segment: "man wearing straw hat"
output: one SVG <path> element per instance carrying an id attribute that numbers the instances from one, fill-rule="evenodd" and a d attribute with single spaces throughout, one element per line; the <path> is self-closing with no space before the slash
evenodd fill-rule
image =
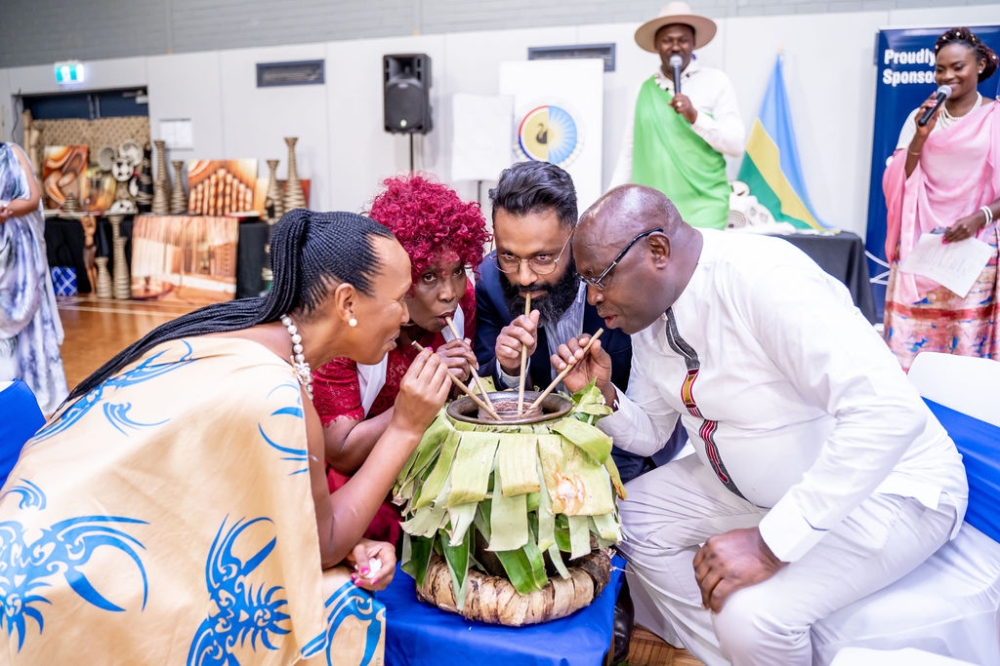
<path id="1" fill-rule="evenodd" d="M 719 70 L 700 66 L 692 52 L 708 44 L 716 35 L 717 25 L 710 19 L 693 13 L 686 2 L 668 3 L 657 17 L 642 24 L 634 35 L 639 48 L 660 55 L 661 64 L 656 73 L 642 84 L 635 99 L 634 110 L 628 114 L 624 140 L 610 187 L 628 183 L 642 184 L 660 190 L 673 201 L 686 221 L 697 227 L 724 229 L 728 220 L 730 191 L 723 154 L 738 158 L 744 150 L 745 131 L 733 88 L 727 76 Z M 674 79 L 679 72 L 679 85 Z"/>

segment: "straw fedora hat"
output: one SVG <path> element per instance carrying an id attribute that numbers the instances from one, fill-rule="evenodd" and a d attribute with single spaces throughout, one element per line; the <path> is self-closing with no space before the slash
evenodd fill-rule
<path id="1" fill-rule="evenodd" d="M 642 24 L 635 32 L 635 41 L 642 49 L 653 53 L 657 52 L 654 42 L 655 36 L 659 29 L 669 24 L 683 24 L 691 26 L 695 33 L 695 49 L 701 48 L 709 43 L 715 36 L 717 29 L 716 23 L 709 18 L 693 14 L 690 7 L 686 2 L 678 1 L 672 1 L 663 7 L 657 17 Z"/>

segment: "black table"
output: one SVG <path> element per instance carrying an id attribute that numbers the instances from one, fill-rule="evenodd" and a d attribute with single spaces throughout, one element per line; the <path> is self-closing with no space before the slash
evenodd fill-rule
<path id="1" fill-rule="evenodd" d="M 860 237 L 850 232 L 842 231 L 836 234 L 793 234 L 776 236 L 790 242 L 808 255 L 829 274 L 843 282 L 850 292 L 855 304 L 866 318 L 874 324 L 877 320 L 873 291 L 869 278 L 864 243 Z"/>
<path id="2" fill-rule="evenodd" d="M 269 227 L 266 222 L 258 220 L 240 221 L 238 235 L 236 281 L 236 298 L 259 296 L 264 287 L 261 271 L 268 261 L 266 247 L 269 235 Z M 80 220 L 73 218 L 50 217 L 45 220 L 45 238 L 49 266 L 68 266 L 76 269 L 78 293 L 91 293 L 95 287 L 90 283 L 84 262 L 84 247 L 85 237 Z M 95 237 L 97 256 L 112 257 L 112 226 L 106 217 L 99 217 Z M 120 234 L 129 239 L 125 246 L 126 259 L 131 270 L 131 239 L 133 227 L 133 216 L 125 216 L 120 225 Z M 108 269 L 113 271 L 113 262 L 109 261 Z"/>

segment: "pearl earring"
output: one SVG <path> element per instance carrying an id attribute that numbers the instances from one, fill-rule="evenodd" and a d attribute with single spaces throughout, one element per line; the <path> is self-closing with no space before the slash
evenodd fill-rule
<path id="1" fill-rule="evenodd" d="M 352 316 L 349 320 L 348 323 L 351 328 L 355 327 L 359 324 L 356 318 Z"/>

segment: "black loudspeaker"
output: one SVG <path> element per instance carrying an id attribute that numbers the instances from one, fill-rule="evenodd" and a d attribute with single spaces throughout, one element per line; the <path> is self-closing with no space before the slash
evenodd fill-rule
<path id="1" fill-rule="evenodd" d="M 431 86 L 431 58 L 425 54 L 399 54 L 383 56 L 384 110 L 384 130 L 393 133 L 425 134 L 432 129 L 432 123 L 429 90 Z"/>

